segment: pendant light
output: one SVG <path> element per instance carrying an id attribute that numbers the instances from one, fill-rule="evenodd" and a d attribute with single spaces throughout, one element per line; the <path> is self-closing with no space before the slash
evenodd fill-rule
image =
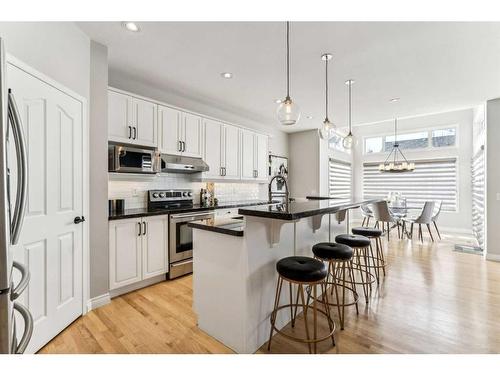
<path id="1" fill-rule="evenodd" d="M 332 55 L 328 53 L 324 53 L 321 57 L 325 62 L 325 118 L 319 131 L 320 139 L 329 139 L 331 131 L 335 129 L 335 125 L 329 120 L 328 115 L 328 62 L 332 59 Z"/>
<path id="2" fill-rule="evenodd" d="M 348 85 L 348 121 L 349 131 L 346 137 L 344 137 L 343 142 L 343 147 L 346 149 L 351 149 L 353 145 L 354 141 L 352 131 L 352 94 L 351 96 L 352 85 L 355 81 L 351 79 L 350 79 L 345 82 L 345 84 Z"/>
<path id="3" fill-rule="evenodd" d="M 396 173 L 411 172 L 415 170 L 415 164 L 408 162 L 406 158 L 400 149 L 397 140 L 397 120 L 395 117 L 394 124 L 394 141 L 393 148 L 384 162 L 384 163 L 379 164 L 379 171 L 382 172 Z"/>
<path id="4" fill-rule="evenodd" d="M 298 106 L 294 103 L 290 97 L 290 63 L 289 32 L 289 23 L 287 20 L 286 25 L 286 80 L 287 92 L 286 97 L 280 104 L 277 110 L 277 114 L 279 122 L 283 125 L 290 126 L 295 124 L 299 121 L 300 117 L 300 110 Z"/>

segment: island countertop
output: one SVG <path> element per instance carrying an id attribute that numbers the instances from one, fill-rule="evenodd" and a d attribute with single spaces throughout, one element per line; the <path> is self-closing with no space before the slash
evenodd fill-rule
<path id="1" fill-rule="evenodd" d="M 188 223 L 188 227 L 210 231 L 225 234 L 239 237 L 243 236 L 244 232 L 245 223 L 243 217 L 237 218 L 230 218 L 223 217 L 219 218 L 212 218 L 195 221 Z"/>
<path id="2" fill-rule="evenodd" d="M 371 199 L 355 198 L 350 200 L 339 198 L 332 198 L 330 199 L 300 199 L 294 200 L 288 203 L 263 205 L 241 208 L 237 211 L 240 215 L 261 217 L 273 219 L 291 221 L 313 216 L 333 213 L 348 209 L 356 208 L 365 204 L 371 204 L 379 201 L 382 199 Z"/>

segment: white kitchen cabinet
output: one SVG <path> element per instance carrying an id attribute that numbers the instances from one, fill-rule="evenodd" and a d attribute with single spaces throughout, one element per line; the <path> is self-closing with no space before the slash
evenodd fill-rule
<path id="1" fill-rule="evenodd" d="M 131 117 L 132 113 L 132 103 L 129 96 L 113 91 L 108 91 L 108 137 L 111 141 L 131 143 L 132 137 L 132 125 L 131 127 L 132 119 Z"/>
<path id="2" fill-rule="evenodd" d="M 256 144 L 256 149 L 255 153 L 256 157 L 255 163 L 256 175 L 256 179 L 262 181 L 268 181 L 268 157 L 269 159 L 268 150 L 268 136 L 261 134 L 256 134 L 255 142 Z"/>
<path id="3" fill-rule="evenodd" d="M 202 157 L 202 118 L 198 116 L 188 113 L 183 113 L 182 134 L 183 149 L 182 152 L 183 155 L 193 157 Z"/>
<path id="4" fill-rule="evenodd" d="M 241 154 L 242 160 L 241 175 L 242 179 L 255 179 L 255 133 L 247 130 L 242 130 L 241 143 Z"/>
<path id="5" fill-rule="evenodd" d="M 268 159 L 268 136 L 262 134 L 258 134 L 247 130 L 242 130 L 241 143 L 242 152 L 241 153 L 242 160 L 241 165 L 242 170 L 241 174 L 243 179 L 248 180 L 252 180 L 260 182 L 266 182 L 268 179 L 267 175 Z"/>
<path id="6" fill-rule="evenodd" d="M 158 108 L 158 118 L 159 140 L 158 147 L 161 153 L 177 155 L 180 155 L 182 150 L 180 142 L 182 138 L 182 127 L 181 123 L 182 117 L 182 112 L 176 109 L 175 109 L 160 105 Z"/>
<path id="7" fill-rule="evenodd" d="M 168 215 L 158 215 L 160 216 L 143 217 L 128 219 L 114 220 L 109 222 L 109 249 L 110 253 L 109 272 L 110 280 L 109 284 L 110 290 L 119 288 L 156 276 L 168 273 Z"/>
<path id="8" fill-rule="evenodd" d="M 240 129 L 234 126 L 228 125 L 223 125 L 223 156 L 224 178 L 227 179 L 240 179 Z"/>
<path id="9" fill-rule="evenodd" d="M 108 139 L 111 141 L 134 144 L 141 146 L 155 147 L 158 143 L 157 116 L 157 104 L 146 100 L 140 99 L 130 95 L 112 90 L 108 90 Z"/>
<path id="10" fill-rule="evenodd" d="M 168 269 L 168 215 L 162 215 L 160 216 L 143 217 L 143 229 L 141 237 L 142 253 L 142 278 L 143 280 L 148 278 L 167 273 Z"/>
<path id="11" fill-rule="evenodd" d="M 110 273 L 109 284 L 110 289 L 114 289 L 137 282 L 142 280 L 141 257 L 141 238 L 139 234 L 141 227 L 141 218 L 136 219 L 127 219 L 110 221 L 109 226 L 109 245 L 110 257 L 109 271 Z"/>
<path id="12" fill-rule="evenodd" d="M 209 165 L 209 171 L 204 172 L 203 178 L 214 179 L 222 178 L 223 173 L 222 169 L 223 165 L 223 148 L 222 144 L 223 140 L 223 125 L 219 122 L 212 120 L 204 119 L 204 131 L 205 135 L 204 150 L 204 161 Z"/>
<path id="13" fill-rule="evenodd" d="M 157 147 L 157 104 L 144 100 L 133 98 L 133 108 L 135 129 L 136 131 L 134 143 L 145 146 Z"/>
<path id="14" fill-rule="evenodd" d="M 213 120 L 204 119 L 204 160 L 209 166 L 210 170 L 204 173 L 204 178 L 209 179 L 240 179 L 240 143 L 239 128 L 231 125 L 227 125 Z"/>

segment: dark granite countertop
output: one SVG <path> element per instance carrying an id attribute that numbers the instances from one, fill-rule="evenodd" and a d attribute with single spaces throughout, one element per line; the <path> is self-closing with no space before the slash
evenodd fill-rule
<path id="1" fill-rule="evenodd" d="M 162 215 L 176 213 L 201 211 L 221 209 L 235 208 L 239 207 L 250 206 L 266 205 L 270 202 L 261 200 L 257 201 L 253 200 L 251 201 L 229 202 L 214 206 L 208 206 L 194 205 L 193 207 L 187 208 L 153 209 L 153 210 L 146 208 L 126 209 L 122 212 L 113 212 L 108 215 L 108 220 L 115 220 L 133 218 L 148 216 Z"/>
<path id="2" fill-rule="evenodd" d="M 210 231 L 228 235 L 236 236 L 241 237 L 244 233 L 244 226 L 245 226 L 243 218 L 239 219 L 231 218 L 226 218 L 222 217 L 220 218 L 214 218 L 195 221 L 188 223 L 188 226 L 192 228 Z"/>
<path id="3" fill-rule="evenodd" d="M 346 202 L 346 199 L 333 198 L 329 199 L 310 199 L 305 198 L 295 200 L 287 204 L 271 204 L 241 208 L 237 211 L 240 215 L 253 216 L 290 221 L 322 214 L 329 214 L 348 209 L 360 207 L 360 205 L 374 203 L 381 199 L 369 199 L 355 198 Z"/>

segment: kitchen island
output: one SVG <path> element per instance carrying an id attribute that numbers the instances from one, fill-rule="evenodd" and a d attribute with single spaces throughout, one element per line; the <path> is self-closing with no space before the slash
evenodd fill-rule
<path id="1" fill-rule="evenodd" d="M 295 200 L 287 204 L 272 204 L 240 208 L 239 213 L 243 218 L 233 218 L 231 223 L 213 220 L 192 223 L 193 233 L 193 283 L 194 297 L 193 307 L 197 315 L 200 328 L 238 353 L 253 353 L 268 340 L 270 327 L 269 317 L 273 307 L 277 277 L 275 265 L 279 259 L 294 255 L 312 256 L 311 248 L 316 243 L 335 239 L 334 235 L 347 232 L 347 220 L 339 223 L 336 219 L 342 219 L 346 211 L 378 200 L 352 199 L 308 199 L 304 198 Z M 276 325 L 279 329 L 289 322 L 289 314 L 281 313 L 277 317 Z M 283 303 L 289 297 L 282 293 Z"/>

